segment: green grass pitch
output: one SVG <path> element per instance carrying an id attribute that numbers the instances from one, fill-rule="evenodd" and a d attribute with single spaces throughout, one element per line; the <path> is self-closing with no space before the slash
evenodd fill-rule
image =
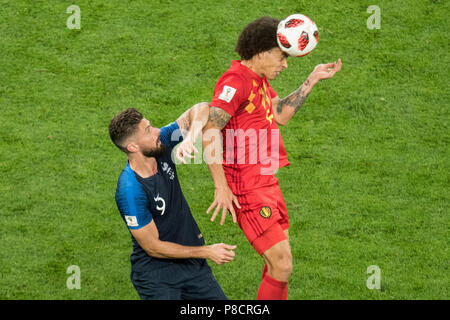
<path id="1" fill-rule="evenodd" d="M 321 82 L 313 90 L 304 106 L 287 127 L 281 129 L 291 166 L 280 170 L 278 176 L 290 216 L 290 231 L 294 268 L 290 283 L 289 299 L 450 299 L 449 236 L 449 141 L 449 21 L 450 3 L 446 1 L 210 1 L 113 0 L 109 1 L 68 0 L 0 0 L 0 299 L 139 299 L 129 279 L 131 243 L 129 234 L 119 216 L 114 200 L 116 181 L 127 159 L 110 143 L 107 128 L 110 119 L 125 108 L 136 107 L 156 125 L 162 126 L 175 119 L 186 109 L 199 101 L 210 101 L 216 81 L 235 58 L 234 46 L 240 32 L 247 23 L 263 15 L 283 18 L 293 13 L 303 13 L 314 19 L 319 28 L 320 41 L 316 49 L 307 57 L 287 59 L 289 67 L 271 84 L 282 98 L 297 88 L 317 64 L 343 59 L 342 71 L 333 79 Z M 228 219 L 224 226 L 211 222 L 205 212 L 213 199 L 213 183 L 205 163 L 178 166 L 178 172 L 185 195 L 208 244 L 222 242 L 238 245 L 235 261 L 223 266 L 209 265 L 230 299 L 255 299 L 262 270 L 262 260 L 250 246 L 238 227 Z M 71 14 L 65 11 L 73 3 L 81 8 L 81 29 L 68 29 L 65 23 Z M 68 290 L 66 269 L 72 265 L 80 266 L 81 289 Z M 381 272 L 381 288 L 370 290 L 366 285 L 370 265 L 377 265 Z M 366 9 L 371 5 L 380 6 L 381 29 L 368 29 L 366 21 L 371 15 Z"/>

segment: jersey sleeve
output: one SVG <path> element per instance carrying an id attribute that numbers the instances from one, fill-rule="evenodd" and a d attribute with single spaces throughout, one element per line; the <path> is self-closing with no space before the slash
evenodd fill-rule
<path id="1" fill-rule="evenodd" d="M 123 220 L 127 225 L 129 229 L 137 230 L 145 226 L 151 222 L 153 218 L 147 207 L 147 198 L 141 184 L 137 180 L 133 172 L 128 172 L 124 170 L 119 179 L 115 196 L 116 203 Z"/>
<path id="2" fill-rule="evenodd" d="M 182 132 L 181 131 L 176 121 L 173 122 L 165 126 L 160 129 L 160 137 L 161 143 L 165 146 L 169 148 L 173 148 L 174 147 L 183 140 Z"/>
<path id="3" fill-rule="evenodd" d="M 278 94 L 276 92 L 269 84 L 268 89 L 269 90 L 267 90 L 271 98 L 272 99 L 276 97 L 277 97 Z"/>
<path id="4" fill-rule="evenodd" d="M 240 105 L 244 103 L 247 99 L 248 95 L 244 80 L 239 76 L 235 74 L 224 74 L 218 81 L 215 86 L 213 99 L 210 103 L 211 107 L 218 107 L 222 109 L 232 116 L 234 116 Z"/>

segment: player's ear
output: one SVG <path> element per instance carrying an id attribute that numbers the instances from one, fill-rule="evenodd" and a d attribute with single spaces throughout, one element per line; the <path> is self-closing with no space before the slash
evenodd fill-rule
<path id="1" fill-rule="evenodd" d="M 126 145 L 126 149 L 131 153 L 134 153 L 138 151 L 139 149 L 136 143 L 132 142 L 130 142 Z"/>
<path id="2" fill-rule="evenodd" d="M 261 52 L 255 55 L 256 59 L 256 60 L 260 61 L 264 59 L 265 55 L 269 52 L 268 51 L 265 51 Z"/>

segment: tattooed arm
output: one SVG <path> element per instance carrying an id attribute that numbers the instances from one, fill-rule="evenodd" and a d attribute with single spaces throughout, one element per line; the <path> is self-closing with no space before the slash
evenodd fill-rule
<path id="1" fill-rule="evenodd" d="M 215 189 L 214 200 L 207 211 L 208 215 L 214 207 L 216 208 L 211 218 L 213 222 L 222 208 L 222 215 L 220 223 L 222 225 L 224 224 L 227 212 L 228 210 L 230 212 L 233 218 L 233 222 L 236 223 L 236 215 L 234 210 L 233 203 L 240 209 L 240 205 L 236 197 L 232 192 L 228 185 L 222 165 L 222 157 L 223 147 L 221 131 L 226 125 L 231 118 L 229 114 L 220 108 L 216 107 L 211 107 L 210 109 L 208 121 L 203 130 L 203 141 L 204 155 L 214 183 Z"/>
<path id="2" fill-rule="evenodd" d="M 286 125 L 289 121 L 298 111 L 305 102 L 315 83 L 308 78 L 302 85 L 302 86 L 282 100 L 277 97 L 275 97 L 272 101 L 273 104 L 274 118 L 278 125 Z"/>
<path id="3" fill-rule="evenodd" d="M 185 138 L 188 133 L 193 130 L 197 133 L 195 136 L 198 136 L 199 132 L 198 128 L 194 128 L 194 125 L 197 124 L 201 126 L 200 130 L 204 127 L 208 119 L 209 113 L 209 104 L 206 102 L 196 104 L 187 110 L 176 120 L 184 138 Z"/>
<path id="4" fill-rule="evenodd" d="M 220 108 L 216 107 L 211 107 L 208 120 L 208 125 L 215 128 L 219 130 L 222 130 L 226 125 L 231 118 L 231 116 L 227 112 Z"/>
<path id="5" fill-rule="evenodd" d="M 194 145 L 195 142 L 198 136 L 202 131 L 207 122 L 209 114 L 209 104 L 205 102 L 195 105 L 182 114 L 176 121 L 180 129 L 181 133 L 183 137 L 183 141 L 178 148 L 176 154 L 177 158 L 183 163 L 186 163 L 185 157 L 193 159 L 195 157 L 191 154 L 198 152 Z"/>
<path id="6" fill-rule="evenodd" d="M 306 100 L 313 87 L 321 80 L 332 78 L 336 72 L 340 71 L 342 64 L 340 58 L 337 62 L 317 65 L 314 70 L 305 81 L 300 88 L 290 94 L 290 95 L 283 99 L 276 97 L 272 101 L 275 122 L 280 125 L 286 125 L 290 120 L 299 110 Z"/>

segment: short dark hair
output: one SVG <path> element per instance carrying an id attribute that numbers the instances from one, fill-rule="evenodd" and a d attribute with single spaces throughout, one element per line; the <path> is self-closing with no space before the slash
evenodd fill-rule
<path id="1" fill-rule="evenodd" d="M 139 124 L 144 117 L 137 109 L 133 108 L 128 108 L 117 115 L 110 121 L 109 128 L 109 134 L 112 141 L 119 149 L 128 154 L 130 152 L 123 145 L 126 139 L 136 133 Z"/>
<path id="2" fill-rule="evenodd" d="M 236 44 L 235 51 L 240 55 L 243 60 L 249 60 L 255 55 L 262 52 L 267 51 L 278 46 L 277 39 L 277 28 L 280 21 L 281 20 L 265 16 L 252 22 L 245 27 L 241 33 Z"/>

